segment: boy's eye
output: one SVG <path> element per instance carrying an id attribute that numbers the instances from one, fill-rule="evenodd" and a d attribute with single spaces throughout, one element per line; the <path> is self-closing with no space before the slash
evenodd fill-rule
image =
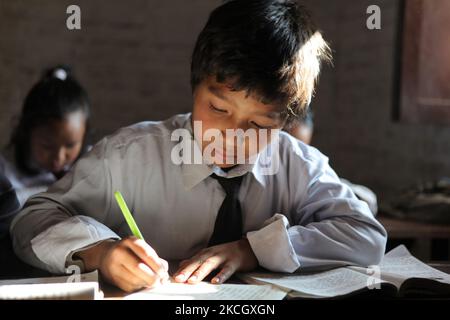
<path id="1" fill-rule="evenodd" d="M 253 121 L 251 121 L 251 124 L 257 128 L 260 129 L 270 129 L 273 127 L 271 126 L 264 126 L 257 123 Z"/>
<path id="2" fill-rule="evenodd" d="M 216 112 L 221 113 L 226 113 L 227 111 L 223 109 L 218 108 L 211 104 L 210 105 L 210 109 Z"/>

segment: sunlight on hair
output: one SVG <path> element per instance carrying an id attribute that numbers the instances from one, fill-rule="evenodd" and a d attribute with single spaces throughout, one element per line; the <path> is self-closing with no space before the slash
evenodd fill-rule
<path id="1" fill-rule="evenodd" d="M 295 105 L 293 112 L 300 113 L 310 102 L 314 94 L 314 88 L 319 75 L 322 61 L 331 62 L 331 50 L 328 44 L 323 38 L 321 33 L 317 31 L 303 44 L 294 58 L 294 62 L 282 68 L 281 76 L 288 79 L 293 79 L 288 81 L 286 91 L 291 98 L 288 102 L 288 106 Z"/>

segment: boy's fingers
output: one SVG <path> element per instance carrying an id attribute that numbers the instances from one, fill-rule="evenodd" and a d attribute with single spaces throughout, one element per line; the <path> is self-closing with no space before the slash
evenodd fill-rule
<path id="1" fill-rule="evenodd" d="M 229 279 L 235 272 L 236 271 L 236 267 L 235 266 L 230 264 L 226 264 L 221 270 L 211 281 L 211 283 L 215 284 L 219 284 L 223 283 Z"/>
<path id="2" fill-rule="evenodd" d="M 182 272 L 184 268 L 185 268 L 190 264 L 191 264 L 195 257 L 192 257 L 194 258 L 184 260 L 180 262 L 177 270 L 174 274 L 174 276 L 175 276 Z"/>
<path id="3" fill-rule="evenodd" d="M 177 272 L 175 273 L 177 273 L 183 269 L 183 268 L 189 264 L 191 260 L 184 260 L 180 262 L 178 268 Z"/>
<path id="4" fill-rule="evenodd" d="M 214 252 L 206 249 L 203 249 L 192 257 L 193 258 L 182 260 L 179 264 L 177 272 L 174 273 L 177 274 L 183 269 L 194 261 L 199 259 L 202 260 L 202 259 L 205 260 L 209 257 L 215 254 Z"/>
<path id="5" fill-rule="evenodd" d="M 191 259 L 189 263 L 186 263 L 185 267 L 180 268 L 174 276 L 175 281 L 178 282 L 185 282 L 191 275 L 191 274 L 199 268 L 207 258 L 208 257 L 203 257 L 199 256 L 201 257 Z"/>
<path id="6" fill-rule="evenodd" d="M 167 277 L 167 271 L 160 260 L 161 260 L 154 249 L 149 246 L 144 240 L 137 239 L 137 238 L 132 237 L 126 240 L 130 240 L 123 243 L 129 248 L 144 262 L 156 273 L 157 273 L 160 278 L 164 278 Z"/>
<path id="7" fill-rule="evenodd" d="M 158 275 L 154 273 L 152 269 L 144 263 L 139 261 L 137 258 L 136 260 L 130 263 L 124 263 L 123 266 L 131 273 L 135 276 L 140 279 L 144 286 L 148 286 L 151 287 L 155 285 L 159 279 Z"/>
<path id="8" fill-rule="evenodd" d="M 123 290 L 130 292 L 143 288 L 145 286 L 145 282 L 143 282 L 143 280 L 136 276 L 131 272 L 124 266 L 122 265 L 114 276 L 114 281 L 117 286 Z"/>
<path id="9" fill-rule="evenodd" d="M 166 272 L 165 275 L 161 276 L 160 277 L 160 281 L 162 284 L 167 283 L 168 283 L 170 279 L 169 270 L 169 265 L 167 261 L 163 259 L 160 258 L 161 263 L 163 267 Z"/>
<path id="10" fill-rule="evenodd" d="M 214 256 L 205 260 L 193 274 L 189 277 L 188 282 L 191 283 L 197 283 L 201 281 L 209 274 L 214 270 L 218 268 L 224 261 L 224 259 L 219 256 Z"/>
<path id="11" fill-rule="evenodd" d="M 176 273 L 174 278 L 176 282 L 185 282 L 191 275 L 201 264 L 201 262 L 199 261 L 195 261 L 193 262 L 182 269 L 178 272 Z"/>
<path id="12" fill-rule="evenodd" d="M 160 260 L 164 268 L 168 273 L 169 270 L 169 265 L 167 261 L 163 259 L 160 258 Z"/>
<path id="13" fill-rule="evenodd" d="M 130 272 L 134 275 L 142 280 L 145 285 L 152 286 L 158 278 L 158 275 L 144 262 L 138 257 L 129 248 L 125 248 L 120 256 L 120 257 L 118 262 Z"/>

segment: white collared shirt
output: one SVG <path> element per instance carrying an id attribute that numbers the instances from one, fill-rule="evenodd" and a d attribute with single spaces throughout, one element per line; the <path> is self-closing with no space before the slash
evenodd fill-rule
<path id="1" fill-rule="evenodd" d="M 145 239 L 163 259 L 176 260 L 189 258 L 207 245 L 213 231 L 217 214 L 226 194 L 218 182 L 209 176 L 214 172 L 223 176 L 245 175 L 239 193 L 243 217 L 243 229 L 260 265 L 270 270 L 291 273 L 299 268 L 333 266 L 350 264 L 367 266 L 379 263 L 384 253 L 387 233 L 374 218 L 365 202 L 358 200 L 349 188 L 343 184 L 328 164 L 328 159 L 316 149 L 306 145 L 282 132 L 279 141 L 280 168 L 276 174 L 263 175 L 259 159 L 254 165 L 240 165 L 225 173 L 219 167 L 202 164 L 174 164 L 170 154 L 177 142 L 171 140 L 171 133 L 177 128 L 186 128 L 192 131 L 190 114 L 182 114 L 162 122 L 143 122 L 123 129 L 99 142 L 88 154 L 81 158 L 67 175 L 44 192 L 31 198 L 13 222 L 11 229 L 16 253 L 25 261 L 55 273 L 63 273 L 71 261 L 72 253 L 107 239 L 118 239 L 132 234 L 112 194 L 116 191 L 121 191 Z"/>

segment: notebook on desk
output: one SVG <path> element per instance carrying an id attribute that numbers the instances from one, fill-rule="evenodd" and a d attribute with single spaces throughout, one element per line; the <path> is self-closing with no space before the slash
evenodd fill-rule
<path id="1" fill-rule="evenodd" d="M 124 300 L 282 300 L 286 295 L 288 290 L 275 287 L 271 285 L 228 284 L 220 284 L 220 285 L 203 282 L 194 285 L 183 283 L 176 283 L 172 282 L 152 289 L 145 289 L 135 293 L 125 296 Z"/>
<path id="2" fill-rule="evenodd" d="M 126 294 L 120 297 L 121 299 L 132 300 L 282 300 L 286 295 L 288 291 L 267 285 L 228 284 L 216 285 L 205 282 L 196 285 L 177 283 L 170 283 L 153 288 L 144 289 L 134 293 Z M 74 300 L 86 300 L 103 299 L 103 294 L 99 289 L 99 279 L 97 271 L 81 274 L 77 282 L 71 282 L 71 276 L 36 278 L 13 280 L 6 280 L 0 281 L 0 300 L 24 300 L 39 299 Z"/>
<path id="3" fill-rule="evenodd" d="M 45 299 L 66 300 L 91 300 L 104 298 L 99 288 L 98 277 L 98 271 L 82 274 L 78 277 L 70 276 L 35 278 L 8 280 L 4 280 L 0 281 L 0 300 L 28 300 L 37 299 L 41 300 Z"/>

